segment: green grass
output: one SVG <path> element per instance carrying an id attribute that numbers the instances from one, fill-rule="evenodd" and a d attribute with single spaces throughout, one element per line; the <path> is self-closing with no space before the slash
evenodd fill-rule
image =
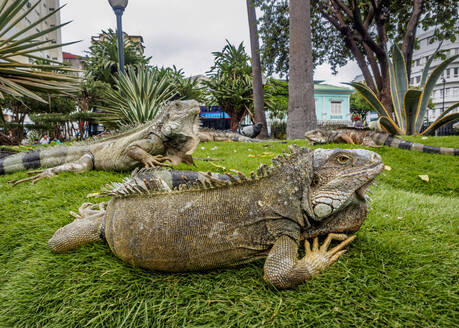
<path id="1" fill-rule="evenodd" d="M 385 147 L 376 149 L 391 168 L 380 176 L 379 185 L 372 188 L 374 203 L 368 218 L 346 254 L 323 274 L 293 290 L 277 291 L 263 282 L 263 260 L 237 268 L 203 273 L 169 274 L 153 272 L 133 267 L 116 258 L 104 243 L 88 245 L 64 254 L 54 254 L 47 248 L 47 241 L 57 229 L 71 221 L 68 211 L 77 209 L 81 203 L 88 201 L 86 194 L 98 191 L 103 184 L 120 179 L 129 173 L 91 172 L 78 175 L 64 174 L 52 179 L 39 181 L 36 185 L 25 184 L 12 188 L 6 181 L 26 176 L 23 172 L 0 177 L 0 327 L 308 327 L 458 327 L 458 294 L 459 161 L 457 157 L 413 152 Z M 213 164 L 248 172 L 255 169 L 260 162 L 269 163 L 269 157 L 249 157 L 266 152 L 263 156 L 272 156 L 287 148 L 286 144 L 273 143 L 266 147 L 261 144 L 223 143 L 201 144 L 194 155 L 201 157 L 227 158 L 221 162 L 197 162 L 196 170 L 224 171 Z M 459 147 L 459 137 L 411 140 L 439 146 Z M 428 183 L 419 179 L 419 173 L 431 176 Z M 191 169 L 183 164 L 180 169 Z"/>

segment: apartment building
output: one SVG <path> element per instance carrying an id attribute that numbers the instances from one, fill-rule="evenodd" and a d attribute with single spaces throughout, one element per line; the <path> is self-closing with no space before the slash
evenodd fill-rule
<path id="1" fill-rule="evenodd" d="M 435 106 L 433 110 L 428 110 L 427 118 L 429 122 L 433 122 L 443 111 L 455 103 L 459 101 L 459 57 L 449 65 L 437 82 L 432 93 L 432 101 Z M 438 41 L 432 42 L 432 37 L 435 29 L 433 28 L 425 32 L 418 34 L 419 45 L 419 49 L 414 51 L 413 56 L 412 70 L 410 84 L 414 86 L 418 86 L 420 82 L 423 69 L 427 59 L 433 54 L 440 44 Z M 459 32 L 455 42 L 444 41 L 441 46 L 442 53 L 448 57 L 459 55 Z M 439 58 L 433 61 L 429 73 L 443 61 Z M 459 31 L 459 22 L 455 28 Z M 457 108 L 452 112 L 459 112 Z"/>
<path id="2" fill-rule="evenodd" d="M 38 20 L 60 7 L 59 0 L 42 0 L 19 24 L 6 35 L 7 37 L 31 25 Z M 60 15 L 60 11 L 48 18 L 35 27 L 28 31 L 27 35 L 40 32 L 51 27 L 56 26 L 61 24 Z M 34 55 L 47 59 L 63 62 L 62 49 L 60 46 L 59 48 L 51 49 L 38 52 Z M 39 40 L 51 40 L 51 43 L 61 43 L 61 30 L 59 29 L 40 37 Z M 40 0 L 30 0 L 21 10 L 20 14 L 24 13 Z M 30 62 L 33 60 L 23 57 L 21 58 L 15 58 L 19 61 L 24 62 Z"/>

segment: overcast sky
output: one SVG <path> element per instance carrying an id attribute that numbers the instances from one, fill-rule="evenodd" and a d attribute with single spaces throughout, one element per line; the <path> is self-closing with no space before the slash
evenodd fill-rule
<path id="1" fill-rule="evenodd" d="M 249 35 L 246 0 L 130 0 L 123 16 L 123 30 L 132 35 L 141 35 L 144 39 L 145 55 L 152 57 L 150 64 L 161 66 L 176 66 L 183 69 L 187 76 L 203 74 L 211 67 L 213 61 L 212 51 L 222 51 L 226 38 L 233 44 L 238 44 L 243 41 L 247 51 L 250 55 Z M 89 48 L 91 36 L 96 35 L 102 30 L 110 28 L 116 30 L 116 18 L 107 0 L 61 0 L 61 5 L 66 4 L 61 13 L 62 22 L 73 21 L 62 29 L 62 36 L 63 42 L 82 40 L 82 42 L 64 48 L 65 51 L 81 55 Z M 334 84 L 351 81 L 360 72 L 356 63 L 351 63 L 340 69 L 338 75 L 332 76 L 330 68 L 326 65 L 320 65 L 315 72 L 314 79 L 321 80 Z"/>

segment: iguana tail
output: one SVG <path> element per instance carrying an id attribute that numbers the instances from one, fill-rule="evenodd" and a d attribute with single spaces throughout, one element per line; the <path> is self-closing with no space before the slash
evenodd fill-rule
<path id="1" fill-rule="evenodd" d="M 87 243 L 101 241 L 105 240 L 105 207 L 107 203 L 94 204 L 86 203 L 80 207 L 79 214 L 71 212 L 71 214 L 77 219 L 56 231 L 53 236 L 48 242 L 49 247 L 56 252 L 64 252 L 80 246 Z"/>
<path id="2" fill-rule="evenodd" d="M 69 162 L 78 160 L 83 154 L 90 150 L 87 146 L 57 146 L 28 152 L 22 152 L 1 158 L 0 159 L 0 175 L 41 167 L 54 167 Z"/>
<path id="3" fill-rule="evenodd" d="M 421 143 L 415 143 L 398 138 L 387 134 L 381 133 L 375 133 L 372 138 L 377 145 L 385 145 L 393 148 L 397 148 L 416 151 L 421 152 L 441 154 L 447 154 L 455 156 L 459 156 L 459 148 L 454 148 L 438 147 L 420 144 Z"/>

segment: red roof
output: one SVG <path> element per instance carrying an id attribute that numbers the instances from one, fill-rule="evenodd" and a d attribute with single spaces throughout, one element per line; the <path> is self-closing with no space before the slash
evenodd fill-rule
<path id="1" fill-rule="evenodd" d="M 78 59 L 82 56 L 80 56 L 66 52 L 63 52 L 63 59 Z"/>

